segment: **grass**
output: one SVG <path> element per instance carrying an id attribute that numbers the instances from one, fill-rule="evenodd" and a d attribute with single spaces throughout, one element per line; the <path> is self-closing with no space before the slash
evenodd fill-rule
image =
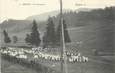
<path id="1" fill-rule="evenodd" d="M 68 66 L 67 67 L 68 73 L 114 73 L 113 66 L 113 65 L 109 63 L 110 64 L 106 63 L 108 62 L 100 61 L 100 59 L 94 59 L 92 60 L 88 61 L 90 62 L 82 63 L 83 62 L 79 63 L 81 62 L 77 63 L 67 63 Z M 44 61 L 40 62 L 44 65 L 48 66 L 56 70 L 60 71 L 60 63 L 48 62 Z"/>
<path id="2" fill-rule="evenodd" d="M 114 69 L 115 63 L 113 62 L 111 62 L 111 61 L 110 57 L 111 58 L 115 57 L 115 56 L 108 57 L 106 56 L 107 57 L 103 56 L 105 57 L 99 56 L 93 56 L 91 53 L 91 51 L 89 51 L 86 49 L 82 50 L 84 49 L 82 49 L 79 51 L 84 53 L 83 54 L 85 53 L 86 54 L 84 55 L 89 57 L 89 62 L 83 63 L 84 62 L 79 63 L 81 62 L 73 63 L 67 63 L 67 67 L 68 73 L 113 73 L 115 72 Z M 2 66 L 2 73 L 37 73 L 37 72 L 31 69 L 23 67 L 23 66 L 16 64 L 11 63 L 3 59 L 2 60 L 2 64 L 1 62 Z M 49 67 L 59 72 L 60 72 L 61 68 L 60 70 L 61 67 L 60 62 L 56 62 L 52 61 L 53 62 L 49 61 L 37 59 L 39 60 L 36 61 L 44 66 Z M 78 49 L 74 49 L 77 47 L 74 47 L 73 51 L 75 51 Z M 70 50 L 72 49 L 68 49 L 66 50 Z M 115 62 L 115 59 L 111 59 L 114 60 Z"/>
<path id="3" fill-rule="evenodd" d="M 1 63 L 1 67 L 2 65 L 1 69 L 1 73 L 37 73 L 35 70 L 29 69 L 18 64 L 16 64 L 6 61 L 8 60 L 0 59 L 2 60 Z"/>

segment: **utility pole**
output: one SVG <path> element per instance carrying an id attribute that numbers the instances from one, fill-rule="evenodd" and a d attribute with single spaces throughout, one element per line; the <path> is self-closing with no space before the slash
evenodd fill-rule
<path id="1" fill-rule="evenodd" d="M 61 36 L 62 34 L 61 38 L 62 36 L 61 43 L 62 46 L 61 51 L 61 73 L 68 73 L 67 66 L 67 62 L 66 64 L 67 60 L 65 46 L 65 41 L 64 32 L 63 19 L 63 4 L 62 0 L 60 0 L 60 22 L 62 31 Z"/>

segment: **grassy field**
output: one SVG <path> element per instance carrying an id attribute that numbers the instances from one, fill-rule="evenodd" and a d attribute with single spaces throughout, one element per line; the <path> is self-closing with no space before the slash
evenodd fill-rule
<path id="1" fill-rule="evenodd" d="M 69 62 L 68 67 L 68 73 L 114 73 L 113 66 L 108 64 L 101 63 L 97 62 L 89 62 L 87 63 L 78 63 L 70 64 Z M 8 62 L 9 61 L 2 61 L 2 73 L 37 73 L 37 72 L 31 69 L 26 68 L 17 64 L 13 64 Z M 50 63 L 42 62 L 42 64 L 43 64 L 57 70 L 60 70 L 60 64 L 58 63 Z"/>
<path id="2" fill-rule="evenodd" d="M 113 55 L 109 56 L 96 56 L 92 55 L 92 54 L 91 50 L 85 49 L 75 49 L 78 47 L 74 46 L 74 48 L 72 45 L 73 49 L 65 48 L 69 51 L 70 50 L 75 52 L 75 51 L 79 50 L 83 55 L 88 57 L 89 59 L 89 61 L 84 63 L 84 62 L 69 63 L 68 61 L 67 66 L 68 73 L 113 73 L 115 72 L 114 68 L 115 70 L 115 55 L 111 56 Z M 37 73 L 36 71 L 22 66 L 20 65 L 11 63 L 3 59 L 2 59 L 1 63 L 2 69 L 2 73 Z M 49 61 L 47 60 L 41 60 L 39 59 L 36 61 L 44 66 L 52 68 L 52 69 L 58 71 L 59 73 L 61 69 L 61 65 L 60 62 Z M 71 47 L 70 44 L 69 47 Z M 66 47 L 68 47 L 67 45 Z"/>
<path id="3" fill-rule="evenodd" d="M 65 46 L 69 48 L 65 48 L 69 51 L 77 52 L 76 51 L 78 50 L 84 55 L 88 57 L 89 57 L 89 62 L 83 63 L 67 63 L 68 67 L 67 66 L 68 73 L 115 73 L 114 68 L 115 70 L 115 61 L 114 63 L 115 59 L 114 58 L 115 56 L 94 56 L 92 50 L 94 49 L 103 47 L 103 45 L 101 45 L 100 41 L 103 41 L 98 38 L 100 37 L 99 34 L 94 30 L 99 27 L 94 26 L 97 28 L 95 28 L 89 29 L 89 25 L 88 27 L 75 28 L 75 29 L 69 31 L 70 37 L 72 38 L 72 42 L 75 42 L 73 45 L 73 43 L 69 45 Z M 35 71 L 24 67 L 17 64 L 13 64 L 3 60 L 2 63 L 2 73 L 36 73 Z M 49 67 L 55 70 L 60 71 L 60 62 L 53 62 L 42 60 L 40 60 L 36 61 L 47 67 Z M 80 45 L 76 44 L 78 43 L 75 43 L 79 41 L 82 41 L 82 44 Z M 114 52 L 113 48 L 112 50 L 111 48 L 110 51 Z M 99 32 L 101 31 L 96 30 Z M 105 48 L 104 52 L 106 50 Z M 91 31 L 93 32 L 88 32 Z M 108 49 L 107 50 L 108 52 Z M 20 72 L 17 72 L 18 71 Z"/>
<path id="4" fill-rule="evenodd" d="M 99 59 L 90 59 L 89 62 L 83 63 L 84 62 L 74 63 L 67 63 L 67 67 L 68 73 L 114 73 L 114 71 L 113 64 L 105 61 L 102 61 L 102 60 L 98 58 Z M 44 65 L 48 66 L 56 70 L 60 71 L 60 63 L 55 62 L 57 63 L 51 62 L 42 61 L 41 63 Z"/>
<path id="5" fill-rule="evenodd" d="M 100 57 L 96 56 L 89 56 L 89 62 L 83 63 L 84 62 L 71 63 L 67 63 L 67 67 L 68 73 L 114 73 L 114 69 L 115 63 L 110 62 L 105 60 Z M 2 69 L 1 67 L 2 73 L 37 73 L 36 71 L 22 66 L 21 65 L 12 63 L 7 61 L 3 59 L 1 59 L 1 63 Z M 38 60 L 37 62 L 38 62 L 44 66 L 49 67 L 55 70 L 60 71 L 60 62 L 54 62 L 42 60 Z M 114 55 L 113 57 L 115 57 Z"/>
<path id="6" fill-rule="evenodd" d="M 39 73 L 34 70 L 30 69 L 29 69 L 18 64 L 16 64 L 6 61 L 8 60 L 1 59 L 1 73 Z"/>

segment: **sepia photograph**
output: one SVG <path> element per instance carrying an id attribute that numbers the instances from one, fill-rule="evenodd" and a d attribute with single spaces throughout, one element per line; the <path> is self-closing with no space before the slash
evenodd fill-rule
<path id="1" fill-rule="evenodd" d="M 0 0 L 0 73 L 115 73 L 115 0 Z"/>

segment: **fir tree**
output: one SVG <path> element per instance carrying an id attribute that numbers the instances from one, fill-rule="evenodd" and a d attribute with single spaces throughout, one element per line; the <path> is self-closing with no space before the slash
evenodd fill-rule
<path id="1" fill-rule="evenodd" d="M 11 41 L 10 37 L 9 37 L 7 32 L 6 31 L 6 30 L 3 31 L 4 37 L 4 42 L 6 43 L 10 43 Z"/>
<path id="2" fill-rule="evenodd" d="M 63 20 L 63 26 L 64 32 L 64 36 L 65 40 L 64 38 L 65 42 L 66 43 L 72 42 L 71 41 L 71 40 L 68 33 L 67 26 L 65 20 Z M 62 38 L 62 28 L 60 23 L 57 28 L 56 34 L 57 33 L 56 39 L 58 44 L 59 44 Z"/>
<path id="3" fill-rule="evenodd" d="M 37 24 L 35 20 L 33 22 L 32 31 L 30 35 L 31 38 L 30 39 L 31 41 L 30 42 L 32 45 L 39 46 L 41 41 L 40 36 L 40 34 L 38 30 L 37 31 L 37 27 L 38 29 Z"/>
<path id="4" fill-rule="evenodd" d="M 71 42 L 71 40 L 68 33 L 67 26 L 65 20 L 63 20 L 64 31 L 65 41 L 67 43 Z"/>
<path id="5" fill-rule="evenodd" d="M 13 43 L 17 43 L 18 39 L 18 37 L 17 36 L 13 36 Z"/>
<path id="6" fill-rule="evenodd" d="M 55 28 L 52 18 L 49 18 L 48 21 L 46 29 L 46 32 L 44 33 L 43 40 L 44 45 L 46 46 L 51 45 L 49 46 L 54 46 L 56 44 L 56 40 L 55 36 L 56 38 L 55 32 Z"/>
<path id="7" fill-rule="evenodd" d="M 38 26 L 37 28 L 37 23 L 34 19 L 32 29 L 31 33 L 26 35 L 25 42 L 34 46 L 39 46 L 41 41 L 40 36 L 40 34 L 38 30 L 37 31 Z"/>
<path id="8" fill-rule="evenodd" d="M 29 34 L 26 34 L 25 42 L 28 44 L 31 44 L 31 38 Z"/>

